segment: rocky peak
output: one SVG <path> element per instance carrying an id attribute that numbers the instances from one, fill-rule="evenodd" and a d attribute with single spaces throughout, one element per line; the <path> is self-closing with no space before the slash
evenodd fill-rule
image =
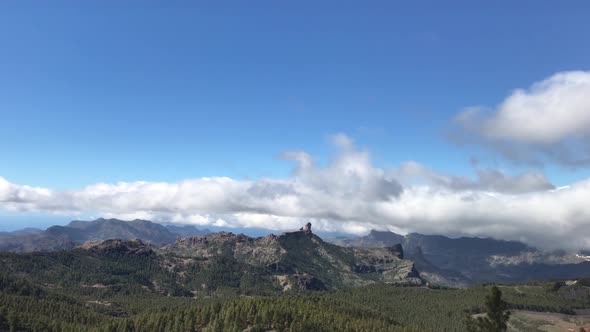
<path id="1" fill-rule="evenodd" d="M 195 246 L 206 246 L 209 242 L 208 237 L 206 236 L 193 236 L 191 237 L 181 237 L 177 238 L 175 244 L 180 245 L 192 247 Z"/>
<path id="2" fill-rule="evenodd" d="M 308 239 L 313 239 L 318 238 L 319 240 L 319 237 L 318 237 L 312 233 L 311 227 L 311 223 L 308 222 L 302 227 L 298 230 L 297 231 L 285 232 L 280 235 L 279 238 L 284 240 L 285 239 L 296 239 L 294 238 L 301 239 L 305 238 Z"/>
<path id="3" fill-rule="evenodd" d="M 301 231 L 307 234 L 311 234 L 312 233 L 311 226 L 313 225 L 310 222 L 306 223 L 301 229 L 300 227 L 300 231 Z"/>

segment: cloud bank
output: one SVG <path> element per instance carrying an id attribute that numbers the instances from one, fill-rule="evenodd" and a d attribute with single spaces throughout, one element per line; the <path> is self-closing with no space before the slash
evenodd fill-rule
<path id="1" fill-rule="evenodd" d="M 118 217 L 128 219 L 136 218 L 230 227 L 260 227 L 279 231 L 298 228 L 304 222 L 311 221 L 316 229 L 360 234 L 373 229 L 386 229 L 398 232 L 417 232 L 435 234 L 481 236 L 492 236 L 499 239 L 520 240 L 542 248 L 590 249 L 590 206 L 586 203 L 590 194 L 590 180 L 581 181 L 565 188 L 555 189 L 542 173 L 533 172 L 513 176 L 491 169 L 477 170 L 477 178 L 473 179 L 438 173 L 414 162 L 407 163 L 396 169 L 386 170 L 373 165 L 369 153 L 356 148 L 351 140 L 342 134 L 333 138 L 338 152 L 327 165 L 317 165 L 311 155 L 301 151 L 285 153 L 284 157 L 296 163 L 291 177 L 280 179 L 264 179 L 244 181 L 223 177 L 213 177 L 190 179 L 174 183 L 160 182 L 122 182 L 113 184 L 99 183 L 76 190 L 57 190 L 14 184 L 0 177 L 0 209 L 10 211 L 26 211 Z"/>
<path id="2" fill-rule="evenodd" d="M 539 164 L 546 162 L 555 162 L 570 167 L 585 167 L 590 165 L 590 71 L 571 71 L 557 73 L 546 79 L 536 83 L 527 89 L 517 89 L 494 109 L 487 109 L 480 107 L 470 107 L 456 116 L 454 121 L 457 126 L 454 137 L 463 142 L 476 142 L 491 148 L 510 160 L 520 163 Z"/>

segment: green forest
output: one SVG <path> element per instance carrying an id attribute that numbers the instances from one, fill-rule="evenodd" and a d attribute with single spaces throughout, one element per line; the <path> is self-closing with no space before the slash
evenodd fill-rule
<path id="1" fill-rule="evenodd" d="M 235 288 L 220 288 L 207 295 L 192 297 L 157 294 L 147 289 L 133 287 L 133 281 L 107 291 L 108 287 L 89 290 L 85 287 L 68 288 L 40 286 L 26 279 L 2 273 L 0 277 L 0 330 L 15 331 L 242 331 L 246 329 L 255 331 L 466 331 L 466 316 L 483 312 L 486 295 L 490 292 L 492 285 L 484 285 L 463 289 L 428 287 L 404 287 L 382 284 L 324 292 L 298 292 L 289 294 L 247 295 Z M 576 292 L 558 281 L 517 285 L 499 285 L 509 309 L 523 309 L 574 314 L 575 309 L 590 307 L 590 296 L 588 292 Z M 586 287 L 581 283 L 576 286 L 585 291 Z"/>

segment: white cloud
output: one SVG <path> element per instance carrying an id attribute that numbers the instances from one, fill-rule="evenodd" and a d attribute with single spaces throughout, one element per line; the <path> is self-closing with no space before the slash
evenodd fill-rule
<path id="1" fill-rule="evenodd" d="M 590 179 L 575 184 L 566 189 L 515 195 L 485 192 L 436 190 L 426 187 L 412 187 L 405 191 L 396 204 L 381 205 L 381 215 L 388 220 L 396 220 L 398 226 L 418 232 L 448 234 L 480 235 L 490 235 L 500 239 L 519 240 L 541 247 L 577 249 L 590 247 L 590 237 L 585 231 L 590 225 L 590 209 L 585 202 L 590 192 Z"/>
<path id="2" fill-rule="evenodd" d="M 459 126 L 461 138 L 466 141 L 477 141 L 495 149 L 506 157 L 515 161 L 529 163 L 538 163 L 548 160 L 556 161 L 569 166 L 590 166 L 590 152 L 580 151 L 590 151 L 588 141 L 590 134 L 590 71 L 585 71 L 559 72 L 546 79 L 533 84 L 528 90 L 517 89 L 494 109 L 486 109 L 479 107 L 471 107 L 456 116 L 455 123 Z"/>
<path id="3" fill-rule="evenodd" d="M 124 182 L 113 184 L 100 183 L 77 190 L 64 191 L 13 184 L 0 177 L 0 209 L 12 211 L 35 211 L 49 213 L 61 212 L 129 218 L 139 217 L 160 221 L 186 222 L 226 227 L 260 227 L 275 230 L 296 229 L 309 219 L 317 230 L 362 233 L 374 228 L 397 231 L 479 236 L 492 236 L 503 239 L 523 240 L 534 245 L 547 248 L 590 249 L 590 206 L 586 203 L 590 193 L 590 179 L 559 189 L 548 189 L 552 187 L 542 174 L 531 172 L 512 177 L 493 170 L 482 170 L 476 180 L 437 173 L 415 163 L 407 164 L 397 170 L 387 171 L 372 165 L 369 153 L 355 148 L 350 138 L 337 138 L 338 152 L 333 160 L 326 165 L 316 165 L 310 156 L 302 152 L 287 154 L 298 162 L 292 177 L 284 179 L 261 179 L 253 181 L 239 181 L 224 177 L 198 178 L 175 183 L 157 182 Z M 421 176 L 427 183 L 417 184 L 410 181 L 409 176 Z"/>

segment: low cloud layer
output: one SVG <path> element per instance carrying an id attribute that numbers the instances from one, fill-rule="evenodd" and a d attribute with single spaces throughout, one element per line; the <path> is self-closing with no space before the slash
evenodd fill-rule
<path id="1" fill-rule="evenodd" d="M 590 165 L 590 101 L 590 71 L 572 71 L 557 73 L 546 79 L 536 83 L 527 89 L 517 89 L 492 110 L 481 107 L 470 107 L 455 117 L 457 128 L 454 136 L 461 142 L 476 142 L 491 148 L 510 160 L 520 163 L 541 164 L 549 161 L 572 167 L 585 167 Z"/>
<path id="2" fill-rule="evenodd" d="M 414 162 L 404 164 L 399 169 L 387 170 L 372 165 L 369 152 L 357 149 L 349 138 L 338 134 L 333 140 L 339 151 L 327 165 L 318 165 L 306 152 L 287 152 L 284 157 L 296 163 L 292 176 L 285 179 L 261 179 L 253 181 L 240 181 L 224 177 L 197 178 L 174 183 L 158 182 L 125 182 L 113 184 L 99 183 L 77 190 L 56 190 L 14 184 L 0 177 L 0 209 L 10 211 L 29 211 L 114 217 L 129 219 L 137 218 L 229 227 L 260 227 L 275 230 L 295 229 L 307 221 L 312 221 L 316 230 L 337 231 L 360 234 L 373 229 L 387 229 L 399 232 L 416 232 L 454 235 L 491 236 L 502 239 L 520 240 L 542 248 L 590 249 L 590 234 L 586 231 L 590 225 L 590 206 L 586 203 L 590 193 L 590 180 L 581 181 L 565 188 L 555 189 L 542 173 L 531 172 L 518 175 L 507 175 L 495 170 L 477 170 L 477 179 L 440 174 Z"/>

